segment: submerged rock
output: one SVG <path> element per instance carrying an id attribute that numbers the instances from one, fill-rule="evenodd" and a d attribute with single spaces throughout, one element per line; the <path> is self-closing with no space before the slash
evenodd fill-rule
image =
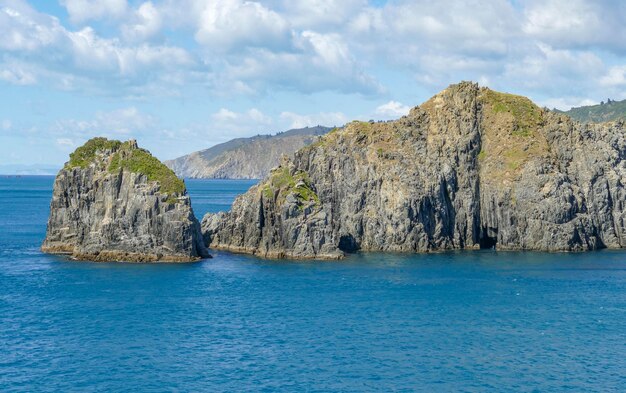
<path id="1" fill-rule="evenodd" d="M 202 223 L 204 239 L 211 247 L 269 257 L 310 258 L 338 258 L 345 252 L 367 251 L 421 252 L 441 250 L 491 248 L 519 250 L 574 251 L 626 247 L 625 183 L 626 179 L 626 144 L 624 123 L 581 124 L 564 115 L 541 109 L 526 98 L 497 92 L 466 82 L 450 87 L 397 121 L 376 123 L 354 122 L 323 137 L 317 142 L 298 151 L 292 160 L 286 161 L 259 184 L 237 199 L 229 213 L 205 216 Z"/>
<path id="2" fill-rule="evenodd" d="M 99 261 L 157 262 L 188 262 L 210 257 L 203 242 L 199 224 L 194 215 L 184 182 L 147 151 L 139 148 L 134 140 L 122 142 L 95 137 L 71 154 L 70 160 L 58 174 L 55 180 L 46 237 L 42 247 L 43 252 L 69 254 L 73 259 Z"/>

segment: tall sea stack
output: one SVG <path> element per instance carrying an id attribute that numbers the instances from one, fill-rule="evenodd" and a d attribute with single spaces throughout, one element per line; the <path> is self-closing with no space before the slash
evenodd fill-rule
<path id="1" fill-rule="evenodd" d="M 345 252 L 368 251 L 420 252 L 440 250 L 491 248 L 510 250 L 577 251 L 626 247 L 626 138 L 624 123 L 581 124 L 564 115 L 539 108 L 527 98 L 493 91 L 467 81 L 449 87 L 399 120 L 390 122 L 354 122 L 323 137 L 315 143 L 298 151 L 293 159 L 286 161 L 259 184 L 237 199 L 230 212 L 205 216 L 202 223 L 205 240 L 212 247 L 266 257 L 309 258 L 340 258 Z"/>
<path id="2" fill-rule="evenodd" d="M 184 182 L 176 177 L 174 173 L 146 150 L 139 148 L 134 140 L 123 142 L 101 138 L 93 138 L 70 155 L 70 160 L 58 174 L 55 180 L 46 237 L 42 247 L 43 252 L 66 254 L 77 260 L 145 262 L 188 262 L 210 257 L 203 243 L 199 224 L 194 215 Z"/>

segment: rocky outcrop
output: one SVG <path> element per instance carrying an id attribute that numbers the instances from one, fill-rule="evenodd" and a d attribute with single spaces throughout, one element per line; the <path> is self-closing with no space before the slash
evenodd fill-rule
<path id="1" fill-rule="evenodd" d="M 274 135 L 260 135 L 249 138 L 240 138 L 200 151 L 192 153 L 164 163 L 176 173 L 181 178 L 249 179 L 260 179 L 266 177 L 271 169 L 279 164 L 282 155 L 292 156 L 295 151 L 314 142 L 318 136 L 326 134 L 332 129 L 325 127 L 317 126 L 291 130 Z"/>
<path id="2" fill-rule="evenodd" d="M 70 155 L 70 160 L 58 174 L 55 180 L 46 237 L 42 247 L 43 252 L 66 254 L 77 260 L 145 262 L 188 262 L 210 257 L 203 242 L 199 224 L 193 213 L 190 200 L 183 181 L 148 152 L 137 147 L 136 142 L 130 141 L 123 143 L 95 137 Z"/>
<path id="3" fill-rule="evenodd" d="M 441 250 L 489 248 L 512 250 L 576 251 L 626 247 L 626 196 L 624 188 L 626 181 L 626 144 L 624 123 L 581 124 L 564 115 L 541 109 L 524 97 L 500 93 L 465 82 L 450 87 L 397 121 L 373 123 L 355 122 L 325 136 L 315 143 L 298 151 L 293 160 L 284 162 L 262 182 L 237 199 L 230 212 L 205 216 L 202 223 L 205 240 L 212 247 L 267 257 L 312 258 L 337 258 L 346 252 L 365 251 L 423 252 Z"/>

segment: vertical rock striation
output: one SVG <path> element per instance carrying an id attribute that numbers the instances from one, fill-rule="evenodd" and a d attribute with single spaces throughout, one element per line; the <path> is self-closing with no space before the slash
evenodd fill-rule
<path id="1" fill-rule="evenodd" d="M 414 252 L 441 250 L 489 248 L 520 250 L 574 251 L 626 247 L 625 220 L 626 143 L 623 122 L 583 126 L 564 115 L 542 110 L 524 97 L 495 92 L 464 81 L 448 88 L 397 121 L 373 123 L 354 122 L 323 137 L 317 142 L 298 151 L 292 161 L 285 161 L 262 182 L 237 199 L 230 212 L 205 216 L 202 223 L 205 240 L 212 247 L 267 257 L 313 258 L 337 258 L 355 250 Z"/>
<path id="2" fill-rule="evenodd" d="M 122 143 L 101 138 L 94 138 L 71 154 L 70 160 L 58 174 L 55 180 L 46 237 L 42 247 L 43 252 L 68 254 L 78 260 L 146 262 L 182 262 L 195 261 L 209 256 L 202 240 L 199 223 L 195 217 L 183 182 L 147 151 L 137 147 L 136 142 L 130 141 Z"/>

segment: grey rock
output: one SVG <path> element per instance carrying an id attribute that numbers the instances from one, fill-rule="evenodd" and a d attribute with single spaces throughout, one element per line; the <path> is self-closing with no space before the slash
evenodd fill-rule
<path id="1" fill-rule="evenodd" d="M 184 183 L 146 151 L 138 148 L 135 141 L 122 143 L 97 137 L 72 154 L 72 158 L 58 174 L 55 180 L 46 237 L 42 247 L 43 252 L 66 254 L 77 260 L 145 262 L 188 262 L 210 257 L 202 239 L 199 224 L 193 213 L 190 199 L 185 190 Z M 150 169 L 150 173 L 134 172 L 132 163 L 139 160 Z M 167 185 L 172 191 L 163 190 Z M 154 175 L 160 180 L 153 180 Z"/>
<path id="2" fill-rule="evenodd" d="M 337 258 L 345 252 L 362 251 L 422 252 L 442 250 L 490 248 L 518 250 L 576 251 L 624 247 L 626 243 L 626 194 L 624 188 L 626 180 L 626 145 L 624 123 L 581 124 L 564 115 L 541 109 L 524 97 L 495 92 L 467 81 L 448 88 L 397 121 L 380 123 L 353 122 L 298 151 L 292 160 L 285 161 L 262 182 L 237 199 L 229 213 L 205 216 L 202 222 L 204 238 L 211 247 L 269 257 L 310 258 Z"/>

